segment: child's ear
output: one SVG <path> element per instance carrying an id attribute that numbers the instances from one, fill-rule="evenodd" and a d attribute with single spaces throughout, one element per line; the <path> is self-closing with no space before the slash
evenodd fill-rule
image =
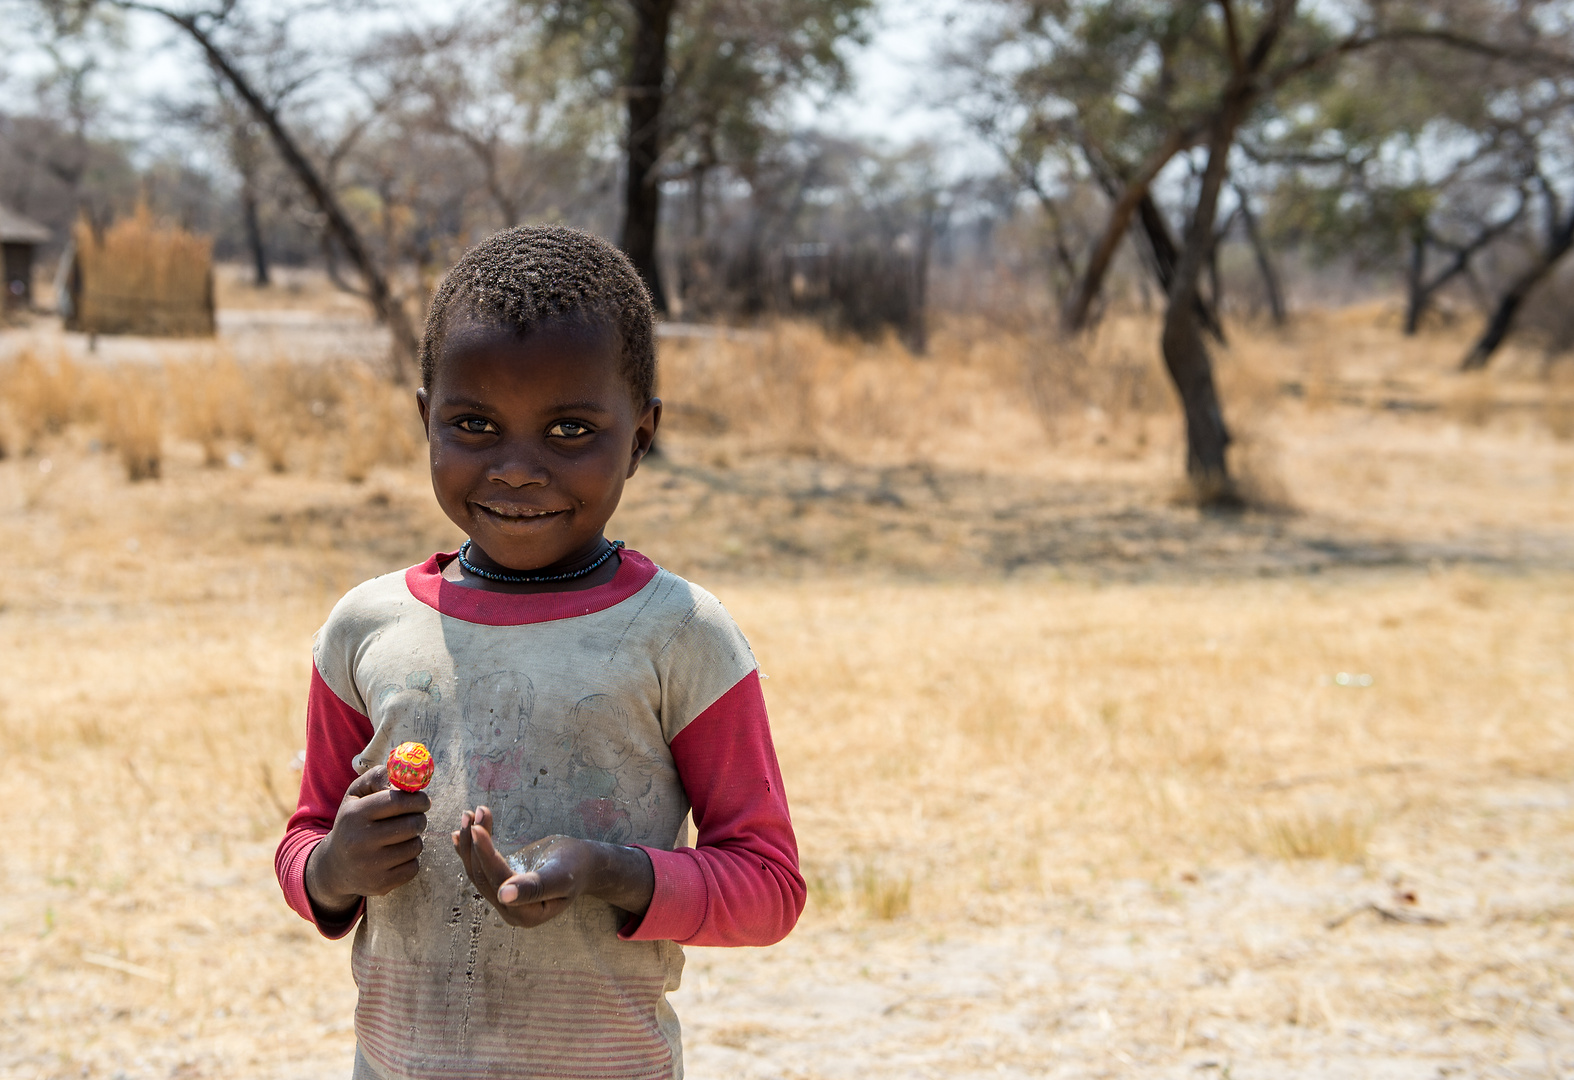
<path id="1" fill-rule="evenodd" d="M 631 478 L 635 473 L 641 460 L 650 453 L 662 413 L 662 403 L 659 398 L 652 397 L 647 403 L 636 424 L 630 462 L 626 478 Z"/>
<path id="2" fill-rule="evenodd" d="M 416 389 L 416 399 L 424 433 L 425 431 L 429 438 L 429 397 L 426 387 Z"/>

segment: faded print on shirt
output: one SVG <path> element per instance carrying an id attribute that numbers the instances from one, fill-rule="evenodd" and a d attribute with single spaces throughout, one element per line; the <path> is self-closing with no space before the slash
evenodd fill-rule
<path id="1" fill-rule="evenodd" d="M 689 806 L 667 745 L 683 728 L 756 666 L 748 644 L 714 596 L 673 575 L 660 570 L 638 593 L 588 615 L 508 626 L 483 625 L 442 614 L 412 595 L 404 574 L 389 575 L 356 588 L 341 601 L 318 636 L 314 654 L 319 674 L 341 700 L 370 718 L 375 735 L 353 764 L 361 772 L 385 760 L 391 747 L 411 738 L 426 743 L 436 762 L 419 876 L 387 897 L 371 898 L 354 942 L 352 963 L 358 986 L 357 1035 L 365 1065 L 385 1078 L 680 1077 L 678 1023 L 664 995 L 678 987 L 683 952 L 676 943 L 619 941 L 622 913 L 598 900 L 582 898 L 560 917 L 531 931 L 507 927 L 472 889 L 448 837 L 464 810 L 483 803 L 494 811 L 497 847 L 506 854 L 553 833 L 668 850 L 677 845 Z"/>

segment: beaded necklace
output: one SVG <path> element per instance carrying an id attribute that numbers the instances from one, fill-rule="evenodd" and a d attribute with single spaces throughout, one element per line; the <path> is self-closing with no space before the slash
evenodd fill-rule
<path id="1" fill-rule="evenodd" d="M 509 584 L 541 584 L 578 579 L 588 575 L 604 564 L 626 545 L 620 540 L 610 542 L 608 549 L 592 562 L 579 570 L 553 575 L 538 575 L 502 573 L 481 569 L 468 560 L 467 555 L 472 543 L 468 538 L 459 549 L 458 559 L 463 569 L 472 574 L 490 581 Z"/>

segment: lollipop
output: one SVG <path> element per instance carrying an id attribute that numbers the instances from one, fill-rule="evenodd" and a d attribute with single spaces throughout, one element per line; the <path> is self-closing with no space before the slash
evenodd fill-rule
<path id="1" fill-rule="evenodd" d="M 400 744 L 391 751 L 387 763 L 390 782 L 396 787 L 407 792 L 416 792 L 425 788 L 433 776 L 435 764 L 430 752 L 422 743 L 411 741 Z"/>

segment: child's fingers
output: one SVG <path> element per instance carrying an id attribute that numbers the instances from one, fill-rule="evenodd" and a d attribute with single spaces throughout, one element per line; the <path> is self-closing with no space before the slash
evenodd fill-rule
<path id="1" fill-rule="evenodd" d="M 408 862 L 415 862 L 423 851 L 424 847 L 421 837 L 417 836 L 401 843 L 383 848 L 380 853 L 381 860 L 391 869 L 402 865 Z"/>
<path id="2" fill-rule="evenodd" d="M 478 870 L 484 875 L 490 889 L 495 895 L 497 887 L 511 875 L 506 862 L 497 851 L 488 830 L 478 822 L 470 828 L 472 840 L 472 850 L 471 863 L 473 870 Z"/>
<path id="3" fill-rule="evenodd" d="M 417 876 L 419 869 L 418 860 L 413 858 L 390 868 L 384 872 L 389 885 L 387 892 L 406 884 Z"/>
<path id="4" fill-rule="evenodd" d="M 380 791 L 386 790 L 390 787 L 386 765 L 378 765 L 357 777 L 348 788 L 346 794 L 353 797 L 365 797 Z"/>
<path id="5" fill-rule="evenodd" d="M 362 801 L 357 804 L 359 813 L 363 814 L 366 820 L 383 820 L 409 814 L 424 814 L 432 808 L 430 798 L 423 792 L 412 793 L 389 788 L 362 797 Z"/>
<path id="6" fill-rule="evenodd" d="M 452 833 L 451 838 L 458 852 L 468 871 L 468 860 L 472 845 L 470 829 L 475 817 L 471 812 L 465 811 L 462 815 L 459 829 Z"/>

